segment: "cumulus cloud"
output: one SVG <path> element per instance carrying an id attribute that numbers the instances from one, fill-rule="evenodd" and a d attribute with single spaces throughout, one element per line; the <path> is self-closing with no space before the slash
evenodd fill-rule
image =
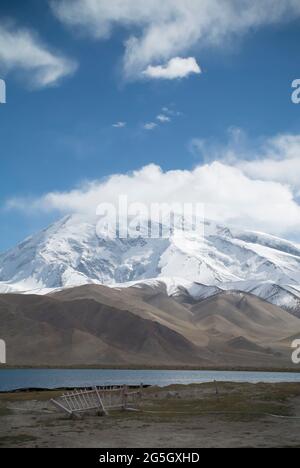
<path id="1" fill-rule="evenodd" d="M 242 129 L 236 128 L 229 128 L 229 140 L 224 144 L 220 144 L 214 141 L 208 141 L 201 139 L 193 139 L 188 146 L 194 155 L 200 155 L 204 161 L 209 162 L 217 159 L 227 165 L 231 165 L 239 169 L 250 178 L 276 182 L 289 186 L 289 188 L 296 196 L 300 196 L 300 135 L 296 134 L 281 134 L 265 139 L 250 142 L 247 136 Z"/>
<path id="2" fill-rule="evenodd" d="M 32 86 L 40 88 L 55 85 L 62 78 L 74 73 L 77 67 L 76 62 L 50 50 L 47 46 L 43 44 L 37 36 L 27 29 L 21 29 L 9 24 L 0 25 L 0 63 L 1 69 L 5 72 L 15 71 L 24 73 L 28 79 Z"/>
<path id="3" fill-rule="evenodd" d="M 34 200 L 12 199 L 6 203 L 6 209 L 15 209 L 41 211 L 54 211 L 65 213 L 95 214 L 97 206 L 100 202 L 117 203 L 119 195 L 127 195 L 129 202 L 156 203 L 204 203 L 206 217 L 227 224 L 234 224 L 243 227 L 286 236 L 300 233 L 300 208 L 293 188 L 286 183 L 278 180 L 276 174 L 274 180 L 269 180 L 262 173 L 252 174 L 240 161 L 235 167 L 232 159 L 230 163 L 224 160 L 204 163 L 192 170 L 178 170 L 164 171 L 159 167 L 152 164 L 129 174 L 115 174 L 105 180 L 94 181 L 87 183 L 69 192 L 53 192 Z M 277 141 L 285 148 L 284 137 L 278 137 Z M 291 146 L 288 154 L 293 155 L 294 151 Z"/>
<path id="4" fill-rule="evenodd" d="M 150 65 L 157 65 L 197 47 L 224 47 L 225 42 L 247 33 L 256 28 L 266 25 L 292 19 L 300 15 L 300 5 L 299 0 L 226 0 L 163 0 L 52 0 L 51 4 L 54 12 L 61 21 L 68 26 L 82 29 L 93 37 L 100 39 L 108 39 L 112 34 L 115 27 L 121 26 L 135 32 L 129 35 L 125 45 L 124 68 L 127 77 L 137 77 Z"/>
<path id="5" fill-rule="evenodd" d="M 149 78 L 158 79 L 168 79 L 166 80 L 181 79 L 187 77 L 191 74 L 200 74 L 201 70 L 195 58 L 192 57 L 188 58 L 184 58 L 176 57 L 171 59 L 164 65 L 159 65 L 155 66 L 149 65 L 143 73 L 143 75 Z"/>
<path id="6" fill-rule="evenodd" d="M 258 156 L 253 160 L 248 160 L 236 161 L 235 165 L 241 168 L 249 177 L 256 178 L 260 178 L 263 180 L 273 180 L 290 186 L 293 191 L 298 195 L 300 194 L 300 135 L 295 135 L 290 134 L 286 135 L 280 135 L 274 138 L 269 139 L 263 146 Z"/>

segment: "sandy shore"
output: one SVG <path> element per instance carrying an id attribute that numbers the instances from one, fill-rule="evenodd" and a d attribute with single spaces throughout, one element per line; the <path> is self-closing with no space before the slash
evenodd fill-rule
<path id="1" fill-rule="evenodd" d="M 183 386 L 174 386 L 162 389 L 153 387 L 145 390 L 140 412 L 116 412 L 106 417 L 87 416 L 79 420 L 73 420 L 60 413 L 49 403 L 49 399 L 58 395 L 58 392 L 18 393 L 0 395 L 0 447 L 72 447 L 117 448 L 155 447 L 162 448 L 242 447 L 300 447 L 300 384 L 245 384 L 225 383 L 218 385 L 218 395 L 214 384 L 207 384 Z"/>

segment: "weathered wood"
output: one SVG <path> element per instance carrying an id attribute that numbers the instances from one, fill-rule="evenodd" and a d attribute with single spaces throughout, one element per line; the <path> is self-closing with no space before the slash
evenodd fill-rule
<path id="1" fill-rule="evenodd" d="M 108 409 L 122 409 L 127 410 L 139 405 L 142 397 L 142 383 L 138 391 L 130 392 L 127 386 L 113 386 L 101 388 L 97 387 L 90 389 L 74 390 L 66 394 L 64 394 L 57 400 L 52 399 L 51 402 L 57 407 L 70 415 L 74 415 L 93 410 L 100 410 L 102 414 L 108 415 Z"/>
<path id="2" fill-rule="evenodd" d="M 53 399 L 51 399 L 51 402 L 57 407 L 61 410 L 64 410 L 62 411 L 66 412 L 71 415 L 72 413 L 72 411 L 70 410 L 65 406 L 59 402 Z"/>
<path id="3" fill-rule="evenodd" d="M 105 415 L 109 415 L 108 414 L 105 408 L 100 394 L 97 388 L 98 387 L 95 387 L 95 391 L 99 401 L 100 405 L 100 407 Z"/>

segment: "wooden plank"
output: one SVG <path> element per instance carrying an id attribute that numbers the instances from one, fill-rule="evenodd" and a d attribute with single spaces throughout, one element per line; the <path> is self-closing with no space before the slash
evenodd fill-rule
<path id="1" fill-rule="evenodd" d="M 81 392 L 79 392 L 78 399 L 79 397 L 81 407 L 83 408 L 87 408 L 86 402 L 83 395 L 83 391 Z"/>
<path id="2" fill-rule="evenodd" d="M 108 414 L 104 406 L 99 392 L 97 387 L 95 387 L 95 391 L 98 398 L 100 405 L 100 409 L 101 407 L 103 412 L 105 415 L 109 415 Z"/>
<path id="3" fill-rule="evenodd" d="M 70 415 L 72 415 L 72 411 L 71 411 L 66 407 L 62 404 L 56 400 L 55 399 L 51 399 L 51 402 L 60 409 L 69 414 Z"/>

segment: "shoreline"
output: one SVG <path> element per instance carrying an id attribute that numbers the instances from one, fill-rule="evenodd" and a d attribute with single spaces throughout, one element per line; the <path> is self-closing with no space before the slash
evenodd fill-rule
<path id="1" fill-rule="evenodd" d="M 300 373 L 300 365 L 292 367 L 277 368 L 275 367 L 225 367 L 207 367 L 185 366 L 134 366 L 136 365 L 128 366 L 88 366 L 58 366 L 21 366 L 0 365 L 0 372 L 4 370 L 81 370 L 117 370 L 132 371 L 136 370 L 141 371 L 186 371 L 209 372 L 253 372 L 276 373 Z"/>
<path id="2" fill-rule="evenodd" d="M 4 374 L 2 385 L 0 383 L 0 395 L 9 394 L 19 394 L 39 392 L 62 391 L 68 391 L 79 388 L 92 388 L 95 384 L 99 387 L 111 386 L 122 384 L 122 375 L 118 375 L 118 382 L 111 378 L 104 379 L 105 375 L 101 375 L 101 371 L 115 371 L 122 370 L 125 374 L 123 383 L 127 384 L 128 387 L 135 388 L 139 386 L 141 381 L 144 388 L 156 386 L 162 388 L 172 385 L 198 385 L 207 383 L 222 382 L 246 384 L 244 383 L 254 384 L 299 383 L 299 378 L 300 372 L 291 371 L 286 369 L 282 370 L 273 370 L 249 369 L 245 370 L 235 369 L 226 370 L 220 369 L 175 369 L 150 368 L 137 369 L 87 368 L 10 368 L 0 369 L 0 378 L 1 376 L 1 370 L 6 370 L 9 374 Z M 158 372 L 188 372 L 200 372 L 199 377 L 182 378 L 178 375 L 170 378 L 164 376 L 160 379 L 158 374 L 157 379 L 147 379 L 147 375 L 136 376 L 129 379 L 126 375 L 126 371 L 129 373 L 135 370 L 147 373 L 149 371 Z M 69 378 L 72 373 L 94 371 L 100 375 L 92 375 L 90 381 L 86 383 L 80 376 L 72 382 L 68 377 L 58 378 L 56 387 L 51 385 L 50 377 L 47 379 L 47 373 L 51 371 L 61 373 L 64 371 L 68 372 Z M 9 385 L 10 377 L 10 372 L 32 372 L 36 372 L 35 376 L 28 381 L 22 381 L 21 377 L 19 382 L 14 385 Z M 39 370 L 42 374 L 39 382 Z M 229 376 L 224 375 L 229 372 Z M 230 377 L 230 373 L 235 374 Z M 293 374 L 291 378 L 287 376 Z M 276 379 L 276 374 L 279 375 Z M 222 375 L 215 375 L 218 373 Z"/>

